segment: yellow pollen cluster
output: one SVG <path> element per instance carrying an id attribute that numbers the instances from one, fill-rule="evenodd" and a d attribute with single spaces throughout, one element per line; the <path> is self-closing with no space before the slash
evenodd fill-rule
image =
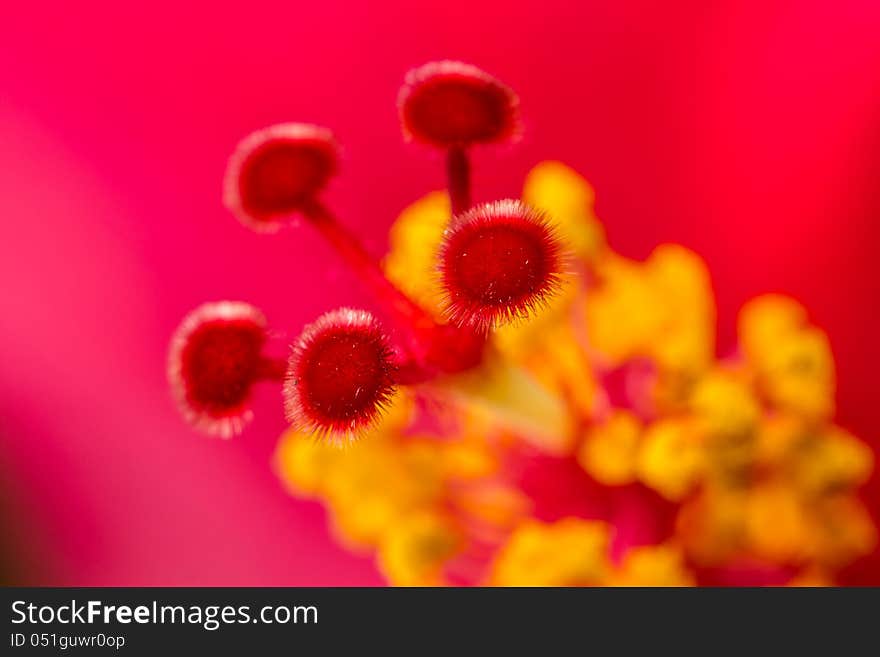
<path id="1" fill-rule="evenodd" d="M 340 542 L 350 548 L 375 553 L 379 567 L 390 583 L 404 585 L 693 585 L 707 572 L 748 567 L 772 571 L 783 584 L 830 584 L 837 569 L 874 549 L 878 534 L 855 491 L 871 475 L 873 456 L 867 445 L 834 424 L 835 366 L 826 334 L 809 323 L 805 309 L 790 297 L 759 296 L 743 307 L 738 318 L 738 349 L 720 360 L 715 352 L 716 311 L 708 269 L 696 254 L 678 245 L 661 245 L 644 261 L 632 261 L 610 250 L 593 209 L 594 191 L 584 179 L 560 162 L 544 162 L 527 174 L 522 200 L 549 215 L 573 255 L 566 287 L 538 317 L 494 331 L 484 367 L 402 391 L 380 424 L 359 443 L 341 449 L 292 430 L 282 437 L 276 455 L 277 472 L 294 495 L 323 501 Z M 602 495 L 640 488 L 674 510 L 671 530 L 652 544 L 632 544 L 613 551 L 614 519 L 539 515 L 541 491 L 521 487 L 523 469 L 542 458 L 571 466 Z M 450 212 L 447 194 L 435 191 L 406 208 L 392 227 L 384 271 L 394 283 L 440 318 L 436 255 Z"/>

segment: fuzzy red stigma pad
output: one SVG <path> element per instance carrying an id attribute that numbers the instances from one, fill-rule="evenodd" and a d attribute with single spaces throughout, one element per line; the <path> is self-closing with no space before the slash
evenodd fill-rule
<path id="1" fill-rule="evenodd" d="M 289 123 L 272 126 L 251 134 L 240 143 L 228 165 L 224 186 L 224 203 L 243 223 L 259 231 L 276 230 L 285 219 L 311 202 L 336 172 L 338 149 L 331 133 L 326 129 L 306 124 Z"/>
<path id="2" fill-rule="evenodd" d="M 490 75 L 471 65 L 452 61 L 431 62 L 409 72 L 398 99 L 399 112 L 404 132 L 408 138 L 443 148 L 504 141 L 517 135 L 519 131 L 518 99 L 513 91 Z"/>
<path id="3" fill-rule="evenodd" d="M 518 319 L 525 319 L 548 299 L 560 287 L 563 265 L 560 241 L 543 215 L 515 200 L 504 200 L 478 206 L 454 219 L 444 238 L 440 253 L 440 272 L 445 295 L 445 310 L 451 322 L 459 326 L 468 325 L 484 330 Z"/>
<path id="4" fill-rule="evenodd" d="M 252 417 L 248 404 L 252 386 L 259 374 L 262 348 L 266 338 L 265 320 L 261 313 L 250 305 L 239 302 L 216 302 L 202 305 L 185 318 L 172 339 L 169 357 L 168 373 L 173 392 L 185 417 L 197 427 L 207 432 L 227 437 L 237 434 Z"/>
<path id="5" fill-rule="evenodd" d="M 365 311 L 342 308 L 324 315 L 306 328 L 292 350 L 284 388 L 286 418 L 294 425 L 309 430 L 315 430 L 333 440 L 341 441 L 354 439 L 377 420 L 383 408 L 395 392 L 395 369 L 392 350 L 380 326 L 373 316 Z"/>

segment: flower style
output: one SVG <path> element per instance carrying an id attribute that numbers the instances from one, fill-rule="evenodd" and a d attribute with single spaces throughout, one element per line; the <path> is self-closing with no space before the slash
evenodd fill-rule
<path id="1" fill-rule="evenodd" d="M 259 131 L 240 144 L 226 174 L 226 206 L 248 226 L 261 231 L 278 230 L 295 214 L 325 237 L 373 294 L 376 314 L 351 308 L 331 311 L 303 330 L 286 362 L 262 354 L 265 319 L 245 304 L 220 304 L 219 308 L 251 309 L 242 315 L 198 311 L 185 321 L 173 341 L 169 374 L 184 415 L 199 429 L 227 437 L 242 430 L 251 384 L 261 379 L 281 381 L 289 429 L 281 438 L 273 461 L 276 472 L 291 494 L 324 503 L 337 539 L 350 550 L 371 552 L 390 583 L 402 585 L 576 585 L 831 584 L 838 569 L 874 549 L 878 534 L 856 492 L 872 473 L 873 455 L 867 445 L 834 424 L 835 365 L 827 337 L 794 299 L 771 294 L 750 301 L 739 313 L 737 350 L 718 359 L 714 340 L 717 319 L 709 271 L 699 256 L 679 245 L 662 244 L 643 262 L 614 253 L 593 210 L 594 191 L 587 181 L 561 162 L 540 162 L 524 180 L 522 198 L 471 207 L 469 150 L 509 140 L 520 131 L 518 99 L 508 87 L 470 65 L 439 61 L 411 71 L 397 102 L 406 138 L 447 152 L 447 191 L 432 191 L 403 210 L 389 232 L 389 251 L 381 262 L 372 259 L 319 197 L 326 182 L 337 173 L 335 142 L 326 129 L 292 123 Z"/>

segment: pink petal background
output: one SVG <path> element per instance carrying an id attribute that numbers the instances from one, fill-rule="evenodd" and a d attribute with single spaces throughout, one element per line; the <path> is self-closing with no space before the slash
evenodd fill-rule
<path id="1" fill-rule="evenodd" d="M 238 139 L 254 128 L 287 119 L 331 125 L 345 147 L 344 171 L 329 193 L 332 203 L 378 256 L 384 249 L 386 228 L 405 203 L 442 184 L 437 156 L 401 142 L 393 100 L 406 69 L 431 59 L 448 57 L 468 60 L 496 74 L 520 92 L 528 132 L 514 149 L 478 153 L 475 173 L 479 199 L 518 195 L 523 175 L 538 160 L 558 157 L 584 173 L 597 188 L 597 206 L 615 249 L 642 258 L 659 242 L 677 241 L 704 255 L 715 278 L 722 349 L 733 346 L 736 311 L 752 295 L 773 290 L 798 297 L 830 336 L 839 367 L 839 421 L 876 446 L 880 427 L 877 250 L 880 234 L 880 4 L 866 0 L 826 2 L 564 2 L 319 2 L 173 3 L 160 0 L 141 7 L 131 3 L 6 3 L 0 11 L 0 491 L 10 549 L 7 581 L 32 584 L 131 585 L 284 585 L 381 583 L 369 558 L 350 555 L 331 541 L 319 506 L 290 500 L 269 469 L 269 457 L 284 425 L 276 392 L 260 390 L 256 422 L 243 438 L 229 442 L 206 440 L 185 428 L 170 403 L 163 372 L 168 337 L 183 314 L 201 301 L 236 297 L 252 302 L 293 335 L 320 312 L 342 304 L 370 305 L 355 282 L 308 227 L 273 237 L 250 234 L 225 212 L 218 199 L 225 159 Z M 849 568 L 845 581 L 880 583 L 880 559 L 875 555 Z M 876 511 L 880 490 L 876 475 L 865 494 Z"/>

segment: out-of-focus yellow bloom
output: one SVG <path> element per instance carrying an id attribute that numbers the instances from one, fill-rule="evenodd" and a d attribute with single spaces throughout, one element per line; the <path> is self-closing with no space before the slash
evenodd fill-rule
<path id="1" fill-rule="evenodd" d="M 716 474 L 731 481 L 743 480 L 755 457 L 755 434 L 761 415 L 761 410 L 757 400 L 748 386 L 731 372 L 716 370 L 702 378 L 693 390 L 689 404 L 695 423 L 703 438 L 707 467 Z"/>
<path id="2" fill-rule="evenodd" d="M 326 500 L 330 508 L 333 524 L 342 540 L 353 547 L 375 546 L 383 532 L 404 516 L 416 510 L 431 507 L 442 493 L 442 475 L 436 465 L 441 445 L 433 441 L 400 441 L 398 432 L 411 415 L 412 401 L 405 395 L 400 395 L 369 439 L 344 448 L 317 440 L 311 435 L 291 430 L 282 439 L 276 452 L 276 470 L 292 493 L 308 497 L 320 496 Z"/>
<path id="3" fill-rule="evenodd" d="M 746 491 L 739 489 L 730 489 L 719 486 L 708 486 L 696 497 L 686 502 L 680 510 L 677 525 L 677 535 L 690 559 L 702 566 L 716 566 L 743 552 L 745 532 L 745 519 L 747 496 Z"/>
<path id="4" fill-rule="evenodd" d="M 705 458 L 700 436 L 693 423 L 686 419 L 664 419 L 656 422 L 646 429 L 637 463 L 637 471 L 640 480 L 670 500 L 680 500 L 690 492 L 699 480 L 705 468 Z"/>
<path id="5" fill-rule="evenodd" d="M 698 422 L 700 430 L 709 436 L 740 436 L 754 433 L 762 410 L 747 385 L 729 373 L 719 370 L 702 378 L 694 390 L 690 400 L 690 407 Z"/>
<path id="6" fill-rule="evenodd" d="M 486 534 L 492 534 L 511 529 L 530 513 L 532 509 L 531 500 L 515 486 L 492 481 L 472 486 L 464 486 L 455 490 L 451 496 L 453 505 L 472 521 L 479 523 Z"/>
<path id="7" fill-rule="evenodd" d="M 878 539 L 877 530 L 867 509 L 855 498 L 845 495 L 834 495 L 825 498 L 818 502 L 815 510 L 818 529 L 815 535 L 817 562 L 832 568 L 838 568 L 856 558 L 870 553 L 876 547 Z"/>
<path id="8" fill-rule="evenodd" d="M 515 530 L 492 564 L 491 584 L 498 586 L 600 586 L 607 583 L 611 570 L 611 563 L 608 558 L 609 535 L 607 526 L 601 523 L 577 518 L 567 518 L 551 524 L 530 520 Z"/>
<path id="9" fill-rule="evenodd" d="M 750 302 L 741 311 L 739 321 L 740 343 L 747 358 L 755 369 L 761 389 L 771 403 L 781 409 L 791 411 L 812 419 L 828 419 L 834 412 L 835 375 L 833 357 L 827 338 L 823 332 L 808 325 L 805 310 L 796 301 L 777 295 L 766 295 Z"/>
<path id="10" fill-rule="evenodd" d="M 589 345 L 603 366 L 614 367 L 634 358 L 647 358 L 656 366 L 659 376 L 653 402 L 663 409 L 677 409 L 690 384 L 713 361 L 715 310 L 708 274 L 704 263 L 695 254 L 677 245 L 661 245 L 643 264 L 611 254 L 601 260 L 596 269 L 598 281 L 588 292 L 586 299 L 586 323 Z"/>
<path id="11" fill-rule="evenodd" d="M 611 366 L 616 366 L 627 360 L 646 354 L 651 348 L 652 338 L 660 332 L 664 311 L 657 302 L 648 279 L 639 263 L 614 255 L 610 255 L 601 261 L 598 271 L 599 283 L 592 288 L 586 299 L 586 322 L 589 344 Z"/>
<path id="12" fill-rule="evenodd" d="M 431 508 L 441 500 L 443 493 L 443 480 L 433 463 L 439 448 L 433 443 L 383 441 L 366 441 L 340 456 L 333 469 L 328 473 L 324 492 L 330 505 L 335 526 L 339 531 L 343 540 L 356 545 L 374 546 L 387 529 L 406 516 L 419 510 Z"/>
<path id="13" fill-rule="evenodd" d="M 321 442 L 308 434 L 290 428 L 281 438 L 275 452 L 274 463 L 276 472 L 289 492 L 301 498 L 319 498 L 324 486 L 326 475 L 338 456 L 340 447 L 334 444 Z"/>
<path id="14" fill-rule="evenodd" d="M 443 568 L 446 561 L 454 555 L 460 547 L 461 541 L 459 533 L 451 522 L 435 514 L 427 513 L 409 515 L 394 525 L 383 535 L 378 552 L 378 561 L 381 571 L 392 585 L 405 586 L 437 586 L 444 585 Z"/>
<path id="15" fill-rule="evenodd" d="M 801 562 L 808 557 L 811 546 L 814 542 L 814 535 L 808 509 L 792 488 L 774 482 L 756 487 L 747 497 L 745 513 L 746 529 L 746 538 L 748 545 L 757 556 L 774 562 L 783 563 Z"/>
<path id="16" fill-rule="evenodd" d="M 577 413 L 585 417 L 590 416 L 595 410 L 597 385 L 588 358 L 569 320 L 573 303 L 580 292 L 575 286 L 569 285 L 558 295 L 550 300 L 550 305 L 536 320 L 523 326 L 513 325 L 502 326 L 493 334 L 493 341 L 502 356 L 523 365 L 544 385 L 571 404 Z"/>
<path id="17" fill-rule="evenodd" d="M 790 470 L 797 486 L 807 494 L 817 495 L 847 491 L 866 482 L 872 470 L 873 464 L 873 454 L 870 448 L 847 432 L 837 427 L 832 426 L 813 436 L 811 440 L 801 444 L 800 450 L 793 455 Z"/>
<path id="18" fill-rule="evenodd" d="M 824 333 L 814 328 L 810 328 L 801 331 L 781 342 L 765 363 L 763 382 L 769 399 L 779 408 L 793 410 L 818 419 L 825 419 L 831 416 L 834 410 L 834 390 L 835 386 L 833 360 L 829 343 Z"/>
<path id="19" fill-rule="evenodd" d="M 763 360 L 779 341 L 796 332 L 807 323 L 807 312 L 796 300 L 782 295 L 766 294 L 752 299 L 741 309 L 738 320 L 738 331 L 741 345 L 747 357 L 755 362 Z"/>
<path id="20" fill-rule="evenodd" d="M 755 437 L 755 462 L 757 466 L 765 470 L 783 470 L 789 467 L 792 460 L 812 442 L 812 429 L 801 417 L 788 413 L 776 413 L 763 416 Z"/>
<path id="21" fill-rule="evenodd" d="M 642 429 L 641 424 L 633 413 L 618 409 L 609 418 L 589 431 L 578 453 L 578 462 L 592 477 L 601 483 L 611 486 L 632 483 L 636 478 L 636 464 Z"/>
<path id="22" fill-rule="evenodd" d="M 656 248 L 646 263 L 647 271 L 656 295 L 655 303 L 666 305 L 665 317 L 650 351 L 661 370 L 683 371 L 689 373 L 699 373 L 711 363 L 714 355 L 714 341 L 716 314 L 709 273 L 704 261 L 694 253 L 678 245 L 666 244 Z"/>
<path id="23" fill-rule="evenodd" d="M 691 586 L 695 585 L 695 579 L 685 565 L 683 555 L 679 549 L 670 545 L 656 545 L 654 546 L 641 546 L 630 549 L 624 556 L 619 567 L 613 575 L 612 583 L 617 586 L 661 586 L 668 587 Z"/>
<path id="24" fill-rule="evenodd" d="M 610 530 L 604 523 L 573 518 L 568 518 L 551 524 L 532 521 L 525 523 L 513 533 L 492 564 L 491 584 L 513 586 L 691 586 L 695 580 L 685 565 L 681 550 L 671 545 L 642 546 L 629 549 L 619 566 L 614 566 L 608 556 Z"/>
<path id="25" fill-rule="evenodd" d="M 558 229 L 562 242 L 580 259 L 586 262 L 594 261 L 605 248 L 604 229 L 595 216 L 593 208 L 595 195 L 592 186 L 582 177 L 571 168 L 557 161 L 546 161 L 535 166 L 526 177 L 522 197 L 525 203 L 548 214 L 549 219 Z"/>
<path id="26" fill-rule="evenodd" d="M 454 477 L 463 481 L 488 477 L 497 470 L 498 464 L 495 455 L 491 453 L 490 448 L 485 442 L 485 436 L 479 436 L 468 440 L 454 441 L 444 446 L 441 454 L 442 462 L 438 464 L 446 477 Z"/>
<path id="27" fill-rule="evenodd" d="M 426 195 L 403 210 L 389 231 L 389 251 L 383 262 L 384 270 L 389 279 L 409 296 L 439 317 L 442 297 L 437 270 L 437 256 L 444 232 L 449 222 L 451 210 L 448 195 L 438 191 Z"/>
<path id="28" fill-rule="evenodd" d="M 613 253 L 593 212 L 593 190 L 583 178 L 557 161 L 535 166 L 524 184 L 523 200 L 548 214 L 573 256 L 569 283 L 533 319 L 494 330 L 482 366 L 401 392 L 370 436 L 344 450 L 291 430 L 283 436 L 276 453 L 276 469 L 293 494 L 323 500 L 339 539 L 353 549 L 375 549 L 380 569 L 392 584 L 443 585 L 446 573 L 496 585 L 690 585 L 696 580 L 685 564 L 719 569 L 742 562 L 797 570 L 792 585 L 830 584 L 835 570 L 875 548 L 878 531 L 854 492 L 872 473 L 873 455 L 869 447 L 830 421 L 834 411 L 834 362 L 826 335 L 809 324 L 805 308 L 786 296 L 766 295 L 747 303 L 738 317 L 740 353 L 720 364 L 715 357 L 715 304 L 707 267 L 697 255 L 678 245 L 661 245 L 642 263 Z M 629 548 L 616 566 L 609 555 L 611 526 L 575 517 L 547 524 L 532 517 L 546 500 L 519 480 L 536 456 L 578 476 L 574 461 L 593 479 L 608 488 L 640 482 L 679 506 L 674 538 L 664 544 Z M 385 269 L 390 279 L 439 318 L 441 295 L 435 260 L 450 211 L 447 194 L 436 191 L 407 207 L 392 227 Z M 435 406 L 442 410 L 442 428 L 425 427 L 423 412 L 434 419 Z M 617 390 L 617 373 L 625 377 L 625 391 Z"/>
<path id="29" fill-rule="evenodd" d="M 692 560 L 703 565 L 716 566 L 736 555 L 745 555 L 768 562 L 786 565 L 809 564 L 818 567 L 835 569 L 873 550 L 877 543 L 877 532 L 867 511 L 857 499 L 843 494 L 808 499 L 799 495 L 798 490 L 779 480 L 762 483 L 751 489 L 711 488 L 684 506 L 679 515 L 678 535 Z"/>

